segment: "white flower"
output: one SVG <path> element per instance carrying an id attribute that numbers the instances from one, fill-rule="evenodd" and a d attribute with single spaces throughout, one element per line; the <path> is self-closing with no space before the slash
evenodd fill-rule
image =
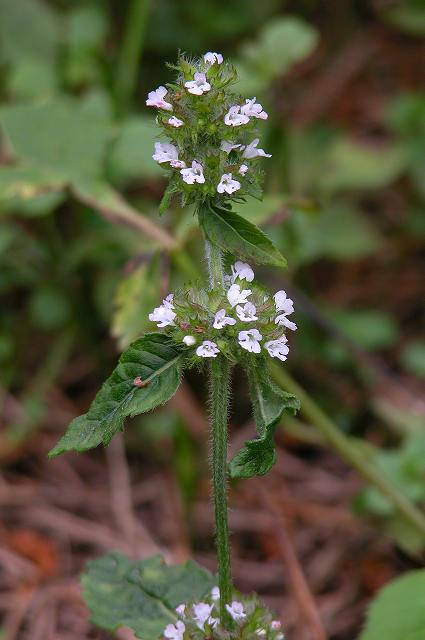
<path id="1" fill-rule="evenodd" d="M 219 623 L 219 619 L 211 616 L 208 619 L 208 623 L 210 627 L 214 629 L 217 625 Z"/>
<path id="2" fill-rule="evenodd" d="M 240 147 L 241 147 L 241 144 L 234 144 L 225 140 L 221 142 L 220 149 L 226 152 L 226 153 L 230 153 L 231 151 Z"/>
<path id="3" fill-rule="evenodd" d="M 256 630 L 256 634 L 260 636 L 262 636 L 266 635 L 266 630 L 264 628 L 260 628 Z"/>
<path id="4" fill-rule="evenodd" d="M 293 331 L 297 330 L 297 324 L 291 321 L 287 318 L 286 314 L 281 314 L 275 318 L 275 323 L 279 325 L 280 326 L 284 326 Z"/>
<path id="5" fill-rule="evenodd" d="M 238 278 L 242 280 L 244 279 L 248 282 L 252 282 L 254 278 L 254 273 L 252 269 L 249 264 L 241 262 L 242 261 L 238 261 L 233 265 L 231 266 L 232 274 L 232 278 L 233 282 Z"/>
<path id="6" fill-rule="evenodd" d="M 205 183 L 205 178 L 203 172 L 203 167 L 200 163 L 195 160 L 193 160 L 191 168 L 183 168 L 180 172 L 184 181 L 188 184 L 194 184 L 195 182 L 200 183 Z"/>
<path id="7" fill-rule="evenodd" d="M 154 153 L 152 157 L 155 160 L 159 163 L 171 162 L 178 161 L 178 150 L 173 144 L 167 143 L 155 142 L 154 149 Z"/>
<path id="8" fill-rule="evenodd" d="M 227 192 L 225 193 L 231 194 L 241 188 L 241 185 L 239 181 L 232 179 L 232 173 L 226 173 L 221 176 L 221 180 L 217 187 L 217 192 L 222 193 Z"/>
<path id="9" fill-rule="evenodd" d="M 246 164 L 242 164 L 239 169 L 238 172 L 240 175 L 244 176 L 248 170 L 249 167 Z"/>
<path id="10" fill-rule="evenodd" d="M 173 299 L 174 301 L 174 295 L 175 294 L 171 293 L 166 296 L 166 298 L 162 301 L 162 305 L 168 308 L 174 309 Z"/>
<path id="11" fill-rule="evenodd" d="M 238 126 L 249 123 L 249 117 L 241 112 L 240 114 L 241 107 L 237 105 L 230 107 L 230 108 L 224 119 L 225 124 L 229 126 Z"/>
<path id="12" fill-rule="evenodd" d="M 261 333 L 256 329 L 252 329 L 248 330 L 239 332 L 238 339 L 240 346 L 250 352 L 255 353 L 260 353 L 261 349 L 259 342 L 262 338 Z"/>
<path id="13" fill-rule="evenodd" d="M 186 628 L 183 622 L 177 621 L 175 625 L 171 624 L 167 625 L 163 633 L 164 637 L 170 640 L 183 640 L 183 636 Z"/>
<path id="14" fill-rule="evenodd" d="M 207 340 L 204 340 L 202 344 L 196 349 L 196 355 L 206 358 L 213 357 L 215 358 L 219 352 L 219 350 L 215 342 Z"/>
<path id="15" fill-rule="evenodd" d="M 193 606 L 194 619 L 199 629 L 204 630 L 204 625 L 210 616 L 214 605 L 210 605 L 201 602 Z"/>
<path id="16" fill-rule="evenodd" d="M 171 159 L 170 164 L 173 168 L 181 169 L 186 167 L 186 163 L 184 161 L 180 160 L 172 160 Z"/>
<path id="17" fill-rule="evenodd" d="M 289 352 L 289 348 L 286 344 L 287 341 L 286 336 L 282 336 L 282 337 L 276 340 L 272 340 L 265 343 L 265 347 L 272 358 L 277 358 L 281 360 L 281 361 L 285 361 Z"/>
<path id="18" fill-rule="evenodd" d="M 184 123 L 184 122 L 175 116 L 173 116 L 168 119 L 168 124 L 176 128 L 178 128 L 185 124 Z"/>
<path id="19" fill-rule="evenodd" d="M 153 312 L 149 314 L 149 318 L 152 322 L 156 322 L 158 327 L 161 328 L 174 324 L 174 319 L 176 315 L 174 311 L 169 307 L 162 305 L 156 308 L 155 308 Z"/>
<path id="20" fill-rule="evenodd" d="M 175 609 L 176 613 L 180 616 L 183 616 L 185 612 L 186 606 L 185 604 L 181 604 Z"/>
<path id="21" fill-rule="evenodd" d="M 248 289 L 241 290 L 240 285 L 236 284 L 232 284 L 230 288 L 228 289 L 227 294 L 227 298 L 232 307 L 238 304 L 244 304 L 247 300 L 248 296 L 251 295 L 252 291 Z"/>
<path id="22" fill-rule="evenodd" d="M 241 620 L 246 617 L 242 603 L 241 603 L 237 601 L 233 601 L 230 605 L 226 604 L 226 608 L 228 612 L 235 621 Z"/>
<path id="23" fill-rule="evenodd" d="M 220 65 L 223 61 L 223 57 L 222 54 L 215 52 L 207 52 L 204 56 L 204 63 L 212 65 L 216 62 Z"/>
<path id="24" fill-rule="evenodd" d="M 232 317 L 228 317 L 224 314 L 226 314 L 225 309 L 220 309 L 215 315 L 213 326 L 213 328 L 217 329 L 221 329 L 226 325 L 232 325 L 236 324 L 236 320 Z"/>
<path id="25" fill-rule="evenodd" d="M 249 117 L 253 117 L 257 118 L 264 119 L 264 120 L 268 118 L 268 114 L 264 111 L 262 105 L 256 102 L 256 96 L 252 99 L 246 99 L 245 104 L 241 108 L 241 112 Z"/>
<path id="26" fill-rule="evenodd" d="M 271 629 L 274 630 L 279 630 L 281 627 L 281 622 L 278 620 L 273 620 L 271 623 Z"/>
<path id="27" fill-rule="evenodd" d="M 243 322 L 251 322 L 259 319 L 256 315 L 256 309 L 255 305 L 248 301 L 245 305 L 236 305 L 236 312 L 239 319 Z"/>
<path id="28" fill-rule="evenodd" d="M 187 346 L 194 346 L 196 343 L 196 339 L 194 336 L 190 335 L 187 335 L 183 337 L 182 342 Z"/>
<path id="29" fill-rule="evenodd" d="M 274 299 L 277 313 L 278 312 L 282 311 L 288 315 L 294 312 L 294 308 L 292 299 L 288 298 L 286 293 L 284 290 L 280 290 L 274 295 Z"/>
<path id="30" fill-rule="evenodd" d="M 146 101 L 146 105 L 164 109 L 167 110 L 172 111 L 173 108 L 171 104 L 165 101 L 164 99 L 168 92 L 166 88 L 161 86 L 155 90 L 148 93 L 148 98 Z"/>
<path id="31" fill-rule="evenodd" d="M 216 586 L 212 588 L 211 593 L 211 597 L 213 601 L 216 601 L 220 599 L 220 591 L 218 586 Z"/>
<path id="32" fill-rule="evenodd" d="M 246 146 L 243 152 L 243 158 L 250 159 L 261 156 L 262 157 L 271 157 L 271 154 L 267 154 L 263 149 L 256 149 L 259 142 L 259 138 L 255 138 L 250 144 Z"/>
<path id="33" fill-rule="evenodd" d="M 206 79 L 205 73 L 196 72 L 194 75 L 194 80 L 185 82 L 185 87 L 187 88 L 188 92 L 194 95 L 201 95 L 206 92 L 208 92 L 211 88 L 211 86 Z"/>

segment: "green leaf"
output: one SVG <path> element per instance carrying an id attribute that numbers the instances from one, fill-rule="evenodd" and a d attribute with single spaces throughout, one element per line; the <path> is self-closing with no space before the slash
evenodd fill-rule
<path id="1" fill-rule="evenodd" d="M 164 169 L 152 160 L 153 147 L 158 135 L 158 129 L 153 119 L 139 116 L 127 120 L 123 125 L 111 149 L 108 162 L 108 169 L 112 179 L 119 184 L 142 178 L 153 178 L 164 175 Z"/>
<path id="2" fill-rule="evenodd" d="M 158 333 L 150 333 L 134 342 L 120 357 L 118 365 L 99 391 L 87 413 L 74 419 L 69 426 L 67 431 L 56 446 L 50 451 L 49 456 L 53 457 L 71 450 L 81 452 L 95 447 L 102 443 L 106 445 L 123 426 L 124 418 L 128 416 L 132 417 L 148 411 L 168 401 L 175 394 L 180 382 L 183 354 L 174 344 L 169 337 Z M 138 376 L 147 386 L 139 387 L 134 384 L 134 380 Z"/>
<path id="3" fill-rule="evenodd" d="M 92 613 L 91 621 L 101 628 L 113 632 L 122 626 L 130 627 L 137 637 L 146 640 L 155 640 L 160 636 L 167 625 L 178 620 L 174 609 L 182 603 L 202 600 L 217 582 L 209 572 L 190 560 L 181 565 L 167 566 L 159 555 L 138 561 L 134 561 L 119 553 L 110 553 L 88 564 L 86 572 L 82 575 L 83 597 Z"/>
<path id="4" fill-rule="evenodd" d="M 65 186 L 63 178 L 59 176 L 52 170 L 47 170 L 35 165 L 28 164 L 24 164 L 20 166 L 0 166 L 0 212 L 5 211 L 14 210 L 15 206 L 18 210 L 21 203 L 28 203 L 38 197 L 52 194 L 59 195 Z"/>
<path id="5" fill-rule="evenodd" d="M 285 411 L 294 415 L 299 409 L 299 401 L 295 396 L 282 390 L 271 381 L 266 361 L 261 358 L 247 368 L 249 380 L 250 392 L 258 436 L 257 439 L 247 441 L 243 447 L 236 453 L 229 465 L 229 473 L 232 478 L 247 478 L 255 476 L 265 475 L 272 467 L 276 460 L 276 454 L 274 442 L 274 429 Z"/>
<path id="6" fill-rule="evenodd" d="M 369 609 L 365 629 L 358 640 L 419 640 L 425 638 L 425 609 L 424 605 L 425 595 L 425 569 L 412 571 L 399 578 L 395 579 L 381 590 Z"/>
<path id="7" fill-rule="evenodd" d="M 148 327 L 148 314 L 158 300 L 159 280 L 159 264 L 158 259 L 154 259 L 149 263 L 143 264 L 120 282 L 115 293 L 115 311 L 112 322 L 112 334 L 118 338 L 120 347 L 125 348 Z"/>
<path id="8" fill-rule="evenodd" d="M 0 110 L 0 122 L 11 143 L 12 151 L 19 161 L 28 165 L 36 165 L 39 171 L 44 170 L 49 172 L 69 183 L 79 180 L 97 179 L 103 172 L 103 162 L 107 144 L 112 134 L 112 130 L 107 119 L 103 119 L 97 114 L 91 113 L 76 101 L 62 97 L 35 104 L 6 107 Z"/>
<path id="9" fill-rule="evenodd" d="M 200 224 L 209 240 L 223 250 L 242 258 L 273 266 L 286 267 L 286 260 L 267 236 L 257 227 L 232 211 L 209 204 L 200 208 L 198 212 Z"/>

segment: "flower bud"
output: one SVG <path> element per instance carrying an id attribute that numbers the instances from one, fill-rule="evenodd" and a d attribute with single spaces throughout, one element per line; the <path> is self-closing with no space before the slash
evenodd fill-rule
<path id="1" fill-rule="evenodd" d="M 194 346 L 196 343 L 196 339 L 194 336 L 190 335 L 187 335 L 183 337 L 183 343 L 187 346 Z"/>

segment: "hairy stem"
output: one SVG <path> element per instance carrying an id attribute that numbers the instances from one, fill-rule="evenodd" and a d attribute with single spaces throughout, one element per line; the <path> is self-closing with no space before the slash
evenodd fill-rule
<path id="1" fill-rule="evenodd" d="M 425 534 L 425 515 L 404 495 L 398 489 L 379 469 L 373 461 L 368 459 L 363 450 L 357 448 L 354 444 L 322 410 L 311 397 L 290 375 L 287 371 L 278 366 L 272 366 L 273 379 L 284 389 L 297 395 L 301 403 L 301 411 L 311 423 L 341 456 L 349 464 L 368 482 L 378 488 L 381 492 L 402 515 L 421 532 Z"/>
<path id="2" fill-rule="evenodd" d="M 212 452 L 211 461 L 214 509 L 215 513 L 216 543 L 218 566 L 220 597 L 220 616 L 221 622 L 224 626 L 229 623 L 229 616 L 224 606 L 231 601 L 232 591 L 227 496 L 227 434 L 231 368 L 229 363 L 223 356 L 219 356 L 211 360 L 210 377 L 210 409 Z M 211 288 L 222 287 L 224 278 L 221 249 L 206 241 L 206 254 Z"/>

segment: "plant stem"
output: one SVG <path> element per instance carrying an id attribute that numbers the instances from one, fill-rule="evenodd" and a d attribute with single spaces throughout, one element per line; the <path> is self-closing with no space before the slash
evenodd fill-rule
<path id="1" fill-rule="evenodd" d="M 117 64 L 115 84 L 116 106 L 117 112 L 120 117 L 128 111 L 129 104 L 137 82 L 137 75 L 147 22 L 148 14 L 150 6 L 150 0 L 129 0 L 129 7 L 126 17 L 123 40 Z"/>
<path id="2" fill-rule="evenodd" d="M 231 601 L 232 593 L 229 532 L 228 524 L 227 487 L 227 434 L 231 368 L 229 362 L 220 355 L 211 360 L 210 377 L 210 412 L 212 447 L 211 465 L 212 469 L 213 500 L 215 513 L 216 543 L 218 566 L 220 597 L 220 618 L 223 626 L 227 626 L 230 621 L 225 605 Z M 207 241 L 206 246 L 206 253 L 211 289 L 223 286 L 224 277 L 222 255 L 219 248 Z"/>
<path id="3" fill-rule="evenodd" d="M 404 495 L 398 489 L 377 467 L 373 460 L 367 458 L 364 450 L 354 444 L 322 410 L 309 395 L 290 375 L 287 371 L 273 364 L 271 371 L 274 379 L 282 388 L 297 395 L 301 403 L 301 411 L 340 455 L 347 462 L 368 482 L 378 488 L 381 492 L 402 515 L 421 532 L 425 534 L 425 515 Z"/>

